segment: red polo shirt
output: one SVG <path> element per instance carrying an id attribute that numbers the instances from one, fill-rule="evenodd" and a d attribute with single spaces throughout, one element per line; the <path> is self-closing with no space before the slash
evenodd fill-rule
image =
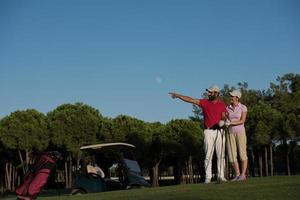
<path id="1" fill-rule="evenodd" d="M 210 128 L 221 120 L 223 111 L 225 114 L 227 110 L 226 109 L 225 103 L 223 101 L 219 100 L 215 102 L 205 99 L 200 99 L 199 102 L 199 106 L 202 108 L 204 117 L 204 123 L 206 128 Z"/>

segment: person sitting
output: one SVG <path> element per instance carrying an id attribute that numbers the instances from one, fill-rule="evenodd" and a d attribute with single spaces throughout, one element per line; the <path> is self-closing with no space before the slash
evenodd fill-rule
<path id="1" fill-rule="evenodd" d="M 102 178 L 106 177 L 105 176 L 105 174 L 101 168 L 96 164 L 95 165 L 96 173 Z"/>
<path id="2" fill-rule="evenodd" d="M 102 169 L 96 164 L 94 165 L 96 166 L 94 166 L 90 164 L 89 163 L 86 167 L 87 169 L 87 173 L 93 176 L 94 177 L 99 177 L 104 178 L 105 176 L 105 175 Z"/>

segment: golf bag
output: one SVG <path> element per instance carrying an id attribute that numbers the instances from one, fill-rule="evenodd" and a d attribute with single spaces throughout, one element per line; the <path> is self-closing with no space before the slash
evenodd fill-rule
<path id="1" fill-rule="evenodd" d="M 18 187 L 16 190 L 16 192 L 18 199 L 25 200 L 29 200 L 36 199 L 37 195 L 41 192 L 42 189 L 46 184 L 50 175 L 50 174 L 55 167 L 57 161 L 60 156 L 60 152 L 45 152 L 40 158 L 26 174 L 23 181 Z"/>

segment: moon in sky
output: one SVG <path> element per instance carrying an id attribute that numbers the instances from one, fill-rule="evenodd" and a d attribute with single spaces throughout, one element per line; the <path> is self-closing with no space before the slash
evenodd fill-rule
<path id="1" fill-rule="evenodd" d="M 156 76 L 155 80 L 157 84 L 158 82 L 158 84 L 162 83 L 162 78 L 160 76 Z"/>

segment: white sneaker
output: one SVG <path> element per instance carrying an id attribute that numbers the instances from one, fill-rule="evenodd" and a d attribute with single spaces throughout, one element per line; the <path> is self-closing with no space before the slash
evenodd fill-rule
<path id="1" fill-rule="evenodd" d="M 218 182 L 227 182 L 227 179 L 224 177 L 219 177 L 218 180 Z"/>
<path id="2" fill-rule="evenodd" d="M 208 184 L 211 183 L 211 179 L 207 179 L 209 178 L 205 179 L 204 184 Z"/>

